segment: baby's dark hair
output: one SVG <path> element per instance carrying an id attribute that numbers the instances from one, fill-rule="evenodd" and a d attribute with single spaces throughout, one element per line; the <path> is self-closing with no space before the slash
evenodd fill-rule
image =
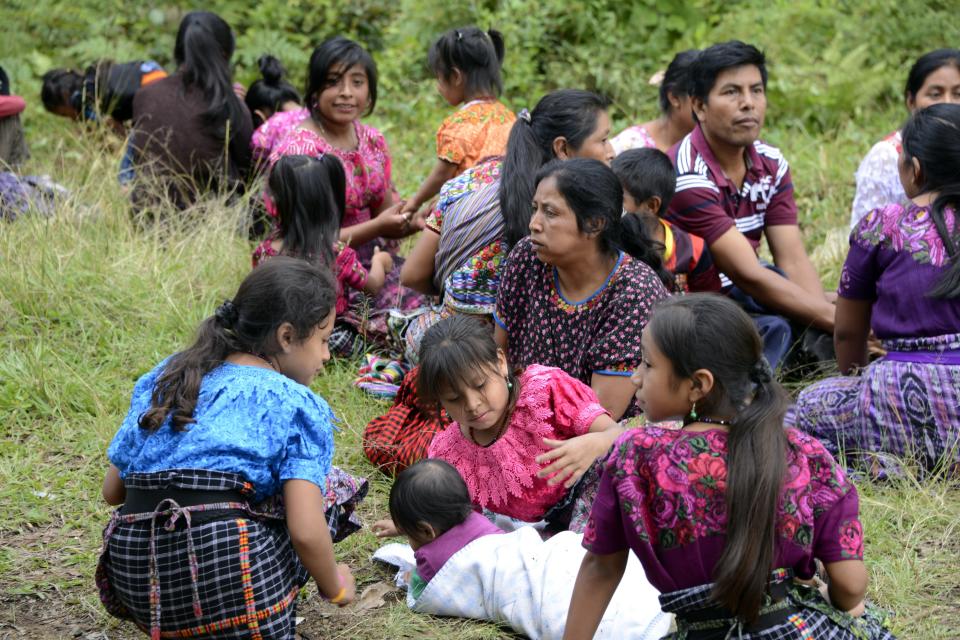
<path id="1" fill-rule="evenodd" d="M 293 86 L 284 80 L 286 72 L 280 61 L 272 55 L 263 55 L 258 60 L 258 66 L 261 74 L 261 78 L 253 82 L 248 89 L 245 98 L 245 102 L 254 120 L 254 127 L 259 126 L 263 121 L 256 111 L 267 111 L 271 114 L 276 112 L 287 102 L 303 103 L 300 94 Z"/>
<path id="2" fill-rule="evenodd" d="M 661 208 L 656 212 L 658 216 L 663 216 L 675 192 L 676 184 L 676 172 L 667 155 L 655 148 L 648 148 L 630 149 L 618 155 L 611 164 L 611 168 L 619 179 L 623 188 L 638 203 L 643 202 L 654 196 L 661 198 Z"/>
<path id="3" fill-rule="evenodd" d="M 691 49 L 677 53 L 666 68 L 659 90 L 659 102 L 662 113 L 667 113 L 671 112 L 670 94 L 679 98 L 691 95 L 691 71 L 696 61 L 700 51 L 695 49 Z"/>
<path id="4" fill-rule="evenodd" d="M 490 97 L 498 97 L 502 91 L 501 67 L 505 52 L 504 40 L 500 32 L 493 30 L 485 32 L 473 26 L 449 30 L 437 39 L 430 48 L 428 54 L 428 63 L 431 70 L 437 75 L 448 80 L 455 69 L 459 69 L 465 76 L 465 93 L 469 98 Z"/>
<path id="5" fill-rule="evenodd" d="M 776 548 L 777 511 L 786 469 L 787 440 L 783 420 L 788 404 L 788 395 L 775 380 L 762 352 L 762 341 L 750 317 L 734 301 L 716 294 L 692 294 L 665 300 L 656 307 L 646 328 L 657 348 L 671 363 L 676 379 L 689 379 L 701 368 L 713 374 L 714 385 L 709 395 L 696 403 L 699 415 L 734 415 L 728 437 L 727 484 L 725 495 L 727 514 L 726 544 L 715 568 L 713 597 L 717 602 L 748 622 L 755 620 L 760 610 Z"/>
<path id="6" fill-rule="evenodd" d="M 321 117 L 314 103 L 318 95 L 329 86 L 331 81 L 335 84 L 339 77 L 331 78 L 331 69 L 338 64 L 342 66 L 341 74 L 358 64 L 363 67 L 367 77 L 369 92 L 369 106 L 364 115 L 370 115 L 374 110 L 377 99 L 378 74 L 376 64 L 369 52 L 359 44 L 342 36 L 336 36 L 323 41 L 313 52 L 309 62 L 305 95 L 311 115 L 316 121 Z"/>
<path id="7" fill-rule="evenodd" d="M 458 314 L 442 320 L 429 329 L 422 339 L 419 352 L 419 372 L 417 378 L 418 399 L 426 405 L 439 405 L 441 396 L 445 391 L 465 389 L 474 386 L 477 371 L 487 369 L 497 370 L 499 352 L 490 326 L 479 319 L 465 314 Z M 507 378 L 511 383 L 509 407 L 513 406 L 519 390 L 519 384 L 511 370 Z"/>
<path id="8" fill-rule="evenodd" d="M 232 300 L 226 301 L 209 317 L 200 324 L 193 345 L 170 358 L 157 379 L 151 398 L 151 406 L 139 419 L 139 426 L 150 431 L 156 430 L 171 416 L 173 430 L 183 431 L 192 423 L 203 377 L 222 363 L 232 353 L 251 353 L 270 358 L 281 350 L 276 340 L 277 329 L 286 322 L 292 324 L 297 340 L 306 340 L 328 318 L 335 305 L 337 285 L 329 269 L 294 258 L 279 256 L 264 263 L 249 273 L 240 285 Z"/>
<path id="9" fill-rule="evenodd" d="M 474 510 L 467 486 L 457 470 L 447 462 L 439 459 L 423 459 L 399 473 L 391 489 L 389 499 L 389 512 L 398 532 L 408 535 L 416 532 L 422 523 L 430 525 L 437 536 L 464 522 Z"/>
<path id="10" fill-rule="evenodd" d="M 45 109 L 50 112 L 54 112 L 58 108 L 69 105 L 79 113 L 83 112 L 82 106 L 73 97 L 83 91 L 84 75 L 74 69 L 58 69 L 48 70 L 42 77 L 41 99 Z"/>
<path id="11" fill-rule="evenodd" d="M 325 154 L 319 158 L 302 155 L 282 156 L 271 169 L 268 185 L 278 213 L 280 238 L 283 244 L 283 254 L 330 266 L 334 263 L 334 245 L 338 239 L 345 208 L 345 172 L 339 159 L 334 154 Z"/>

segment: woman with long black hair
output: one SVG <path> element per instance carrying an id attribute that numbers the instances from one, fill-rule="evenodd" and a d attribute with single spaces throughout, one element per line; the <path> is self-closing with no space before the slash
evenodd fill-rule
<path id="1" fill-rule="evenodd" d="M 241 191 L 251 163 L 250 140 L 253 128 L 250 112 L 234 92 L 229 64 L 235 47 L 234 36 L 228 24 L 216 14 L 208 12 L 191 12 L 184 17 L 178 30 L 174 52 L 177 69 L 175 73 L 138 91 L 133 102 L 134 134 L 132 141 L 137 178 L 133 196 L 135 207 L 140 208 L 156 201 L 156 196 L 164 196 L 177 207 L 182 209 L 192 205 L 203 193 Z"/>

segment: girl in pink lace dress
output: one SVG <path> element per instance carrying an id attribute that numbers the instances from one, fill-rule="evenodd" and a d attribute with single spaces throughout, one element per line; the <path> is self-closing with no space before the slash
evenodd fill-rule
<path id="1" fill-rule="evenodd" d="M 429 449 L 430 457 L 443 459 L 455 466 L 466 482 L 473 502 L 481 508 L 529 522 L 547 519 L 555 528 L 565 528 L 570 516 L 566 507 L 577 497 L 578 489 L 570 489 L 622 431 L 600 404 L 592 388 L 557 368 L 531 365 L 517 375 L 509 369 L 504 353 L 495 346 L 488 324 L 463 314 L 440 321 L 427 332 L 421 345 L 418 394 L 424 405 L 442 406 L 454 422 L 434 438 Z"/>
<path id="2" fill-rule="evenodd" d="M 375 251 L 369 271 L 360 263 L 354 250 L 337 239 L 344 208 L 344 190 L 345 178 L 342 165 L 336 157 L 329 155 L 314 158 L 302 156 L 284 156 L 276 163 L 269 177 L 269 187 L 279 215 L 279 224 L 255 249 L 252 259 L 254 267 L 269 257 L 282 254 L 300 258 L 329 267 L 337 279 L 338 288 L 335 308 L 337 315 L 337 328 L 331 336 L 330 347 L 336 353 L 349 354 L 360 321 L 357 315 L 350 312 L 347 292 L 352 289 L 375 296 L 383 289 L 386 273 L 393 267 L 390 253 Z"/>

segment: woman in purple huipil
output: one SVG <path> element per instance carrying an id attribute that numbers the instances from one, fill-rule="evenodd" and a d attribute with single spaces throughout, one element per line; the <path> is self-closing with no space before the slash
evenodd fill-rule
<path id="1" fill-rule="evenodd" d="M 899 161 L 900 178 L 909 201 L 905 204 L 894 203 L 872 210 L 854 229 L 838 292 L 835 339 L 839 368 L 850 376 L 825 379 L 802 391 L 789 421 L 820 439 L 832 453 L 869 459 L 873 471 L 890 473 L 897 468 L 888 457 L 913 458 L 925 470 L 939 465 L 960 469 L 960 242 L 960 219 L 956 212 L 960 203 L 960 104 L 937 104 L 915 113 L 903 128 L 903 147 Z M 886 356 L 868 365 L 866 339 L 871 328 L 887 350 Z"/>

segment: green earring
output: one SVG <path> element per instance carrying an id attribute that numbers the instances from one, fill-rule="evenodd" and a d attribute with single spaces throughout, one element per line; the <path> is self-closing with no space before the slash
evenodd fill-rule
<path id="1" fill-rule="evenodd" d="M 506 385 L 508 390 L 512 390 L 513 386 L 513 384 L 508 377 L 505 376 Z"/>
<path id="2" fill-rule="evenodd" d="M 693 401 L 692 406 L 689 415 L 689 417 L 691 421 L 695 421 L 698 417 L 698 415 L 696 411 L 696 403 L 694 402 Z"/>

